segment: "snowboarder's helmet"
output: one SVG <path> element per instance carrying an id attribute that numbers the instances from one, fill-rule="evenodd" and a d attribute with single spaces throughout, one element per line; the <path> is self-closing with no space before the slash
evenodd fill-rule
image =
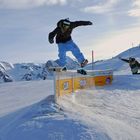
<path id="1" fill-rule="evenodd" d="M 69 27 L 70 26 L 70 22 L 69 19 L 64 19 L 60 20 L 57 24 L 58 27 Z"/>
<path id="2" fill-rule="evenodd" d="M 64 19 L 66 20 L 63 20 L 63 26 L 70 26 L 70 21 L 68 19 Z"/>

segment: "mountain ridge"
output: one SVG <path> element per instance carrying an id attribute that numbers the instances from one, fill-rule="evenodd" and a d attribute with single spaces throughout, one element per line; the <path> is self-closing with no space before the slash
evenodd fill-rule
<path id="1" fill-rule="evenodd" d="M 7 62 L 1 61 L 0 62 L 0 83 L 6 82 L 19 81 L 41 80 L 41 79 L 43 80 L 50 76 L 50 73 L 47 69 L 46 63 L 18 63 L 12 64 Z M 134 57 L 139 61 L 140 61 L 140 44 L 139 46 L 133 47 L 123 52 L 122 52 L 116 56 L 106 60 L 102 60 L 94 62 L 93 67 L 94 65 L 94 70 L 100 70 L 111 69 L 115 72 L 119 73 L 119 71 L 126 74 L 131 74 L 131 72 L 128 65 L 125 63 L 119 60 L 118 58 L 121 57 L 125 58 Z M 69 57 L 67 57 L 67 63 L 66 65 L 68 69 L 77 69 L 79 66 L 78 62 Z M 85 68 L 85 69 L 90 70 L 92 69 L 92 63 L 89 63 Z M 56 60 L 47 60 L 56 63 L 58 63 L 58 59 Z"/>

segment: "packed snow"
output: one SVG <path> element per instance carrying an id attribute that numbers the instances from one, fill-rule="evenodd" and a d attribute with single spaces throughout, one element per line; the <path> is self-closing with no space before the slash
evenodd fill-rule
<path id="1" fill-rule="evenodd" d="M 25 81 L 16 81 L 8 83 L 1 83 L 0 86 L 0 140 L 140 140 L 140 75 L 132 75 L 128 64 L 121 61 L 116 57 L 106 61 L 102 61 L 96 64 L 95 68 L 103 69 L 109 66 L 109 62 L 113 66 L 115 66 L 114 71 L 114 77 L 112 85 L 108 85 L 101 87 L 93 87 L 89 89 L 82 90 L 76 91 L 77 92 L 62 97 L 58 99 L 58 104 L 54 104 L 54 89 L 53 80 Z M 119 54 L 122 56 L 126 56 L 123 54 Z"/>

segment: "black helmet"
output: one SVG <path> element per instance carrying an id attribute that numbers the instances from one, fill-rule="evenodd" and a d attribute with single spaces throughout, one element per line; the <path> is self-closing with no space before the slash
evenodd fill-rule
<path id="1" fill-rule="evenodd" d="M 60 20 L 57 24 L 58 27 L 69 26 L 70 26 L 70 22 L 69 19 L 64 19 Z"/>

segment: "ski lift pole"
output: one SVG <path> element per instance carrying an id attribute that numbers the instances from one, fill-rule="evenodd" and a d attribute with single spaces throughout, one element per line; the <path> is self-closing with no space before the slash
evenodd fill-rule
<path id="1" fill-rule="evenodd" d="M 94 61 L 94 51 L 92 49 L 92 70 L 94 70 L 94 63 L 93 65 Z"/>

